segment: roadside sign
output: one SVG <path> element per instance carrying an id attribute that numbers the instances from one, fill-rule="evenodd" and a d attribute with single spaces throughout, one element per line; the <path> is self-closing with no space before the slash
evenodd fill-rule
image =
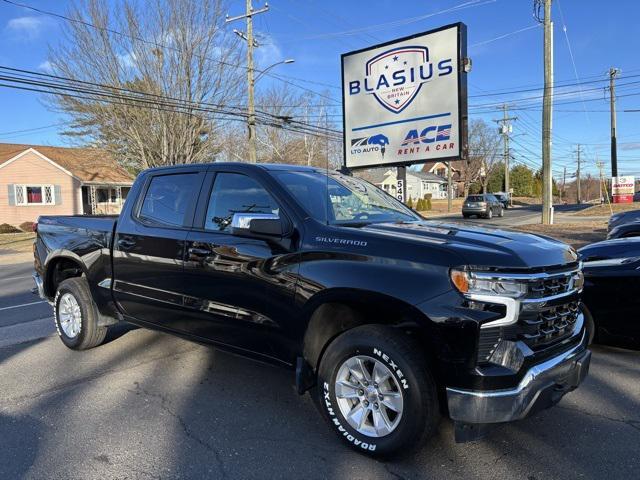
<path id="1" fill-rule="evenodd" d="M 635 190 L 635 180 L 633 176 L 619 176 L 612 178 L 612 194 L 614 203 L 632 203 Z"/>
<path id="2" fill-rule="evenodd" d="M 466 148 L 467 102 L 466 73 L 461 69 L 466 55 L 466 25 L 458 23 L 342 55 L 343 122 L 344 126 L 344 164 L 349 169 L 378 166 L 406 165 L 438 159 L 456 159 L 464 157 Z"/>

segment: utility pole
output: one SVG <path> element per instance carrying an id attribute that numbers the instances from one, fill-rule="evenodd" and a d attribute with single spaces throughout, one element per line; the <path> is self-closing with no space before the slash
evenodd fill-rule
<path id="1" fill-rule="evenodd" d="M 249 159 L 250 163 L 257 163 L 257 158 L 256 132 L 255 127 L 256 123 L 254 97 L 254 88 L 255 84 L 254 69 L 253 48 L 259 46 L 253 35 L 253 16 L 268 11 L 269 7 L 266 2 L 263 8 L 256 10 L 253 9 L 252 0 L 246 0 L 246 13 L 235 17 L 226 16 L 226 23 L 242 19 L 246 19 L 246 34 L 239 32 L 236 33 L 247 42 L 247 84 L 248 88 L 247 107 L 247 112 Z"/>
<path id="2" fill-rule="evenodd" d="M 577 179 L 577 203 L 581 205 L 581 150 L 581 146 L 582 145 L 578 144 L 576 154 L 577 152 L 577 173 L 576 171 Z"/>
<path id="3" fill-rule="evenodd" d="M 566 197 L 566 189 L 565 191 L 566 185 L 566 166 L 564 166 L 563 171 L 563 180 L 561 194 L 561 202 L 563 197 Z"/>
<path id="4" fill-rule="evenodd" d="M 509 139 L 509 135 L 512 131 L 512 127 L 509 121 L 515 121 L 518 117 L 508 117 L 508 105 L 503 103 L 502 107 L 503 113 L 503 119 L 494 120 L 499 126 L 499 132 L 503 138 L 503 154 L 504 170 L 504 191 L 508 196 L 510 205 L 511 203 L 510 188 L 510 168 L 509 164 L 510 158 Z"/>
<path id="5" fill-rule="evenodd" d="M 618 177 L 617 158 L 617 144 L 616 123 L 615 96 L 615 79 L 620 70 L 612 67 L 609 71 L 610 81 L 610 103 L 611 125 L 611 165 L 612 177 Z"/>
<path id="6" fill-rule="evenodd" d="M 553 23 L 551 20 L 551 4 L 552 0 L 536 0 L 536 5 L 544 4 L 544 17 L 542 22 L 544 25 L 544 87 L 543 106 L 542 157 L 543 169 L 542 224 L 553 224 L 552 182 L 552 161 L 551 157 L 552 129 L 553 73 Z"/>

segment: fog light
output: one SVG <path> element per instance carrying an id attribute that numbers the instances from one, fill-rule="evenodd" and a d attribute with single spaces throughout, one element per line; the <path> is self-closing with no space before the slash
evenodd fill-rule
<path id="1" fill-rule="evenodd" d="M 489 360 L 491 363 L 502 366 L 516 372 L 520 369 L 524 361 L 524 354 L 519 347 L 518 343 L 506 340 L 501 340 L 493 352 Z"/>

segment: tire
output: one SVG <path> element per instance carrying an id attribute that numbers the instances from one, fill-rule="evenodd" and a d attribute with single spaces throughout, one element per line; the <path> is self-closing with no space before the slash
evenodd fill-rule
<path id="1" fill-rule="evenodd" d="M 84 277 L 75 277 L 64 280 L 59 286 L 54 301 L 54 319 L 57 332 L 61 340 L 68 348 L 76 350 L 85 350 L 99 345 L 103 342 L 107 332 L 107 327 L 98 326 L 98 315 L 96 307 L 91 296 L 88 284 Z M 79 322 L 65 321 L 65 317 L 77 319 L 79 315 Z"/>
<path id="2" fill-rule="evenodd" d="M 504 217 L 504 208 L 501 207 L 499 211 L 499 212 L 498 216 L 500 217 Z"/>
<path id="3" fill-rule="evenodd" d="M 487 220 L 488 219 L 492 219 L 493 215 L 493 209 L 491 208 L 490 207 L 486 215 Z"/>
<path id="4" fill-rule="evenodd" d="M 436 386 L 425 359 L 412 339 L 402 332 L 390 327 L 375 325 L 367 325 L 351 329 L 338 337 L 328 346 L 321 360 L 318 370 L 317 404 L 327 422 L 340 438 L 354 450 L 371 456 L 384 457 L 400 452 L 407 453 L 421 446 L 424 441 L 435 433 L 439 416 L 439 410 Z M 346 419 L 344 412 L 351 413 L 358 409 L 365 414 L 360 431 Z M 358 368 L 358 360 L 362 361 L 372 382 L 388 375 L 380 385 L 366 381 L 362 367 Z M 356 388 L 342 387 L 355 381 L 358 382 Z M 350 373 L 354 370 L 360 374 L 360 381 Z M 339 386 L 337 382 L 339 375 L 345 383 Z M 352 370 L 347 366 L 356 361 Z M 384 392 L 382 400 L 377 392 Z M 346 399 L 345 395 L 358 396 Z M 386 405 L 393 405 L 398 412 Z M 351 419 L 362 418 L 362 414 Z M 347 380 L 343 375 L 347 371 Z"/>
<path id="5" fill-rule="evenodd" d="M 585 304 L 581 304 L 581 309 L 584 316 L 586 331 L 587 329 L 588 341 L 588 345 L 590 345 L 594 342 L 596 335 L 596 326 L 593 317 L 588 309 Z"/>
<path id="6" fill-rule="evenodd" d="M 467 217 L 468 219 L 470 215 L 468 214 L 463 214 L 463 218 L 467 219 Z"/>

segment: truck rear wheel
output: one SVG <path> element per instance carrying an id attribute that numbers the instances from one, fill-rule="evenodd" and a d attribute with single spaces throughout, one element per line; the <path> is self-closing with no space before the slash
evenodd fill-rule
<path id="1" fill-rule="evenodd" d="M 327 348 L 322 358 L 318 371 L 318 405 L 323 415 L 336 433 L 351 447 L 360 452 L 375 456 L 386 456 L 402 451 L 407 452 L 417 448 L 435 432 L 439 416 L 438 401 L 435 383 L 424 358 L 410 337 L 393 328 L 376 325 L 365 325 L 347 331 L 334 340 Z"/>
<path id="2" fill-rule="evenodd" d="M 103 342 L 107 332 L 107 327 L 98 326 L 98 315 L 86 279 L 82 277 L 74 277 L 62 281 L 57 290 L 54 302 L 54 319 L 57 332 L 63 343 L 71 349 L 80 350 L 92 348 L 99 345 Z"/>

